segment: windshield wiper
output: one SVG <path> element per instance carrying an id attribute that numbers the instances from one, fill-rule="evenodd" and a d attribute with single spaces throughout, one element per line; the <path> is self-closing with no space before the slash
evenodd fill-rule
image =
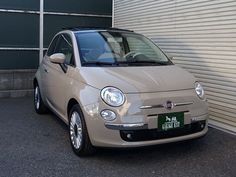
<path id="1" fill-rule="evenodd" d="M 91 62 L 83 62 L 82 65 L 107 65 L 112 66 L 117 65 L 117 64 L 113 62 L 114 63 L 110 62 L 104 62 L 98 61 L 95 61 Z"/>
<path id="2" fill-rule="evenodd" d="M 149 64 L 162 65 L 166 65 L 170 63 L 167 62 L 159 62 L 152 60 L 139 60 L 141 61 L 136 60 L 132 60 L 130 61 L 117 61 L 118 64 Z"/>
<path id="3" fill-rule="evenodd" d="M 97 61 L 87 62 L 83 62 L 82 65 L 85 66 L 91 65 L 104 66 L 116 66 L 124 64 L 127 65 L 136 65 L 136 64 L 138 65 L 143 64 L 158 65 L 167 65 L 170 63 L 168 62 L 159 62 L 152 60 L 142 60 L 138 61 L 136 60 L 133 60 L 129 61 L 123 61 L 107 62 Z"/>

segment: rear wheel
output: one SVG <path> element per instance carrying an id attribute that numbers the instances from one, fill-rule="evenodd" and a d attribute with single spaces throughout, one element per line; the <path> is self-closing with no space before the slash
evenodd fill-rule
<path id="1" fill-rule="evenodd" d="M 38 84 L 36 84 L 34 88 L 34 103 L 35 111 L 39 114 L 43 114 L 47 112 L 47 108 L 44 103 L 41 96 L 40 90 Z"/>
<path id="2" fill-rule="evenodd" d="M 95 152 L 95 148 L 92 146 L 87 130 L 86 124 L 81 110 L 78 104 L 76 105 L 74 105 L 70 111 L 69 118 L 69 135 L 72 148 L 76 155 L 81 156 L 87 156 L 92 154 Z"/>

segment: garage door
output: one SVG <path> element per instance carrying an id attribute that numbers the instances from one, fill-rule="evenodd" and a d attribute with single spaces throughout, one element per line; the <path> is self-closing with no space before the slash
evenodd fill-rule
<path id="1" fill-rule="evenodd" d="M 130 29 L 143 34 L 149 37 L 157 43 L 165 52 L 174 57 L 173 62 L 178 65 L 186 69 L 195 75 L 203 84 L 209 101 L 210 121 L 211 125 L 235 132 L 236 132 L 236 0 L 172 0 L 136 0 L 132 1 L 126 0 L 114 0 L 113 5 L 113 25 L 116 27 Z"/>

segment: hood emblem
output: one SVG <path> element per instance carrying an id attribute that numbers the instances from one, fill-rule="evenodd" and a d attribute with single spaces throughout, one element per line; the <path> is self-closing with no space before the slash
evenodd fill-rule
<path id="1" fill-rule="evenodd" d="M 169 110 L 173 109 L 175 105 L 173 102 L 169 101 L 167 101 L 164 105 L 165 108 Z"/>

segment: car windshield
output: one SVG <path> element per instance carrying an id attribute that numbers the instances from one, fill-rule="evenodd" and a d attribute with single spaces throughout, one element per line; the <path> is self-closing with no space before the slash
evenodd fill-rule
<path id="1" fill-rule="evenodd" d="M 125 32 L 103 31 L 99 31 L 93 32 L 80 32 L 76 33 L 76 37 L 79 49 L 81 61 L 82 66 L 95 66 L 93 65 L 102 66 L 137 66 L 168 65 L 173 63 L 169 60 L 166 56 L 152 41 L 142 35 L 130 32 Z"/>

